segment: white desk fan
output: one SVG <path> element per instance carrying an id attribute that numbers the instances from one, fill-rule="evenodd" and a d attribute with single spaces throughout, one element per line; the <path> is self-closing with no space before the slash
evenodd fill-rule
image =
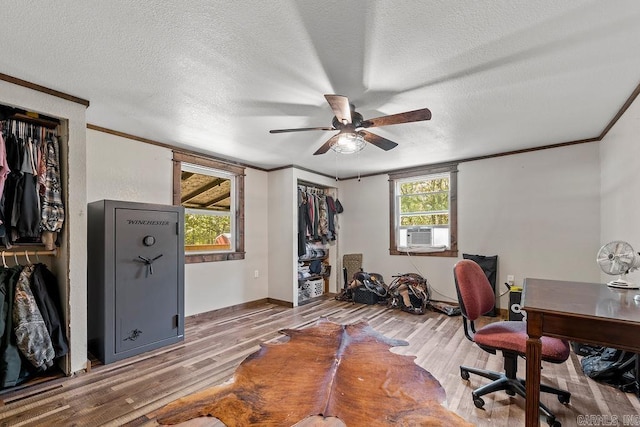
<path id="1" fill-rule="evenodd" d="M 598 252 L 597 257 L 598 264 L 605 273 L 612 275 L 619 275 L 618 278 L 607 283 L 608 286 L 617 288 L 628 289 L 638 289 L 640 286 L 626 280 L 626 274 L 640 268 L 640 254 L 636 253 L 628 242 L 620 241 L 612 241 L 602 246 Z"/>

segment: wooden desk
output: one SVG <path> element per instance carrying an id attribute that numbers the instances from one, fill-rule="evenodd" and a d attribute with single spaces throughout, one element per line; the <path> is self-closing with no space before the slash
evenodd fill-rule
<path id="1" fill-rule="evenodd" d="M 522 305 L 527 314 L 527 329 L 528 337 L 526 351 L 526 427 L 539 426 L 539 405 L 541 357 L 541 335 L 550 336 L 585 343 L 607 346 L 640 353 L 640 292 L 636 290 L 625 290 L 610 288 L 605 284 L 550 280 L 527 278 L 524 282 Z"/>

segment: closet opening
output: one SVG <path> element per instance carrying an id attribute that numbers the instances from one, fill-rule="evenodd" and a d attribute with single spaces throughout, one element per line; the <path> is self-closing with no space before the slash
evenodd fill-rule
<path id="1" fill-rule="evenodd" d="M 8 105 L 0 105 L 0 350 L 0 394 L 5 394 L 47 381 L 65 376 L 70 372 L 69 351 L 69 300 L 68 283 L 60 253 L 66 251 L 63 244 L 66 240 L 65 219 L 66 177 L 63 173 L 66 149 L 67 121 Z"/>
<path id="2" fill-rule="evenodd" d="M 336 255 L 330 255 L 330 248 L 336 246 L 337 228 L 336 189 L 298 180 L 297 185 L 298 219 L 297 261 L 298 289 L 297 296 L 299 305 L 308 303 L 325 294 L 330 292 L 330 286 L 333 261 Z"/>

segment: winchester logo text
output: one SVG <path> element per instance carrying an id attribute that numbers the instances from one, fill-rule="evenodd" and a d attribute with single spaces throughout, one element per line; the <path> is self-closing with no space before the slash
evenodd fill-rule
<path id="1" fill-rule="evenodd" d="M 131 225 L 157 225 L 159 226 L 168 225 L 171 223 L 168 221 L 163 221 L 143 220 L 127 220 L 127 223 Z"/>

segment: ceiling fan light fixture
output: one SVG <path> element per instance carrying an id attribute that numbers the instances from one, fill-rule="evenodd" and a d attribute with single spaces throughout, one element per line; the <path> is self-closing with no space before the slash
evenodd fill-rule
<path id="1" fill-rule="evenodd" d="M 341 134 L 335 143 L 331 145 L 331 149 L 338 153 L 343 154 L 351 154 L 356 153 L 362 150 L 366 146 L 366 141 L 362 135 L 356 132 L 351 133 L 345 133 Z"/>
<path id="2" fill-rule="evenodd" d="M 398 145 L 398 144 L 365 129 L 429 120 L 431 119 L 431 111 L 426 108 L 364 120 L 361 114 L 357 112 L 346 96 L 331 94 L 326 94 L 325 98 L 331 107 L 334 114 L 331 127 L 315 127 L 291 129 L 271 129 L 269 133 L 278 133 L 321 130 L 326 131 L 339 131 L 339 133 L 332 136 L 319 147 L 312 155 L 323 155 L 331 149 L 336 153 L 349 154 L 360 152 L 368 143 L 387 152 Z"/>

